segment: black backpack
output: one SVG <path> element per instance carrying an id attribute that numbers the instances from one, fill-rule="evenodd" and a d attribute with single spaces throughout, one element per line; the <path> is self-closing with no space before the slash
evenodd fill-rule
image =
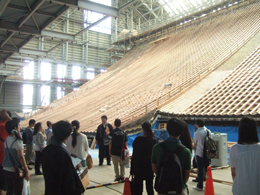
<path id="1" fill-rule="evenodd" d="M 25 130 L 22 135 L 23 143 L 24 144 L 26 144 L 26 130 Z"/>
<path id="2" fill-rule="evenodd" d="M 216 157 L 217 156 L 218 148 L 216 143 L 212 138 L 210 135 L 210 133 L 208 129 L 207 131 L 207 135 L 205 139 L 204 148 L 204 152 L 206 152 L 206 155 L 208 159 L 211 159 Z"/>
<path id="3" fill-rule="evenodd" d="M 181 194 L 183 188 L 182 184 L 183 180 L 183 173 L 180 160 L 179 159 L 177 155 L 186 147 L 182 144 L 176 148 L 173 152 L 169 151 L 165 143 L 163 142 L 159 144 L 162 147 L 165 154 L 161 160 L 161 161 L 157 169 L 157 173 L 155 181 L 155 190 L 160 194 Z"/>

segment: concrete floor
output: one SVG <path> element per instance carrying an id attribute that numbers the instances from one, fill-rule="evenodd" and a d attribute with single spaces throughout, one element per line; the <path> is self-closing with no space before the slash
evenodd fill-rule
<path id="1" fill-rule="evenodd" d="M 103 167 L 98 166 L 98 159 L 93 159 L 94 163 L 93 168 L 89 172 L 89 176 L 91 181 L 89 186 L 94 186 L 98 184 L 104 184 L 112 182 L 114 179 L 114 173 L 113 166 L 108 166 L 104 165 Z M 106 187 L 103 187 L 86 190 L 85 195 L 110 195 L 123 194 L 124 185 L 122 182 L 121 184 L 117 184 Z M 44 181 L 43 176 L 37 176 L 34 174 L 34 170 L 31 170 L 31 176 L 30 185 L 31 195 L 36 195 L 44 193 Z M 232 182 L 230 171 L 230 167 L 226 169 L 218 170 L 213 170 L 212 173 L 214 179 L 218 179 Z M 215 195 L 231 195 L 232 186 L 227 184 L 223 184 L 214 182 Z M 192 187 L 197 185 L 191 180 L 195 178 L 190 177 L 188 184 L 189 187 L 190 195 L 204 195 L 204 191 L 200 192 L 193 190 Z M 126 169 L 126 176 L 129 176 L 130 169 Z M 145 188 L 144 184 L 144 193 L 142 194 L 147 194 Z"/>

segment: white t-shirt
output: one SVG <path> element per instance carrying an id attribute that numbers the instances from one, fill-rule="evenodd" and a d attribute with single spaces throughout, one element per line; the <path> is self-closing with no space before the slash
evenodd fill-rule
<path id="1" fill-rule="evenodd" d="M 72 146 L 72 135 L 70 136 L 66 142 L 66 148 L 69 153 L 75 155 L 83 160 L 85 160 L 88 154 L 88 149 L 89 149 L 87 136 L 83 134 L 78 134 L 76 138 L 77 139 L 75 147 Z"/>
<path id="2" fill-rule="evenodd" d="M 205 126 L 203 127 L 198 128 L 194 135 L 193 143 L 196 143 L 197 144 L 196 151 L 196 155 L 198 155 L 198 156 L 203 158 L 204 148 L 205 139 L 207 135 L 207 129 Z M 211 135 L 211 132 L 210 133 Z"/>
<path id="3" fill-rule="evenodd" d="M 260 143 L 249 145 L 236 144 L 232 146 L 230 152 L 229 163 L 228 163 L 231 168 L 235 168 L 236 174 L 234 180 L 232 189 L 232 193 L 236 195 L 244 195 L 246 194 L 251 195 L 255 195 L 260 194 Z"/>
<path id="4" fill-rule="evenodd" d="M 17 138 L 12 136 L 8 136 L 5 141 L 5 145 L 4 143 L 5 148 L 7 148 L 6 145 L 7 144 L 9 148 L 11 148 L 18 150 L 24 149 L 23 146 L 23 141 L 21 140 L 17 140 L 14 144 L 13 143 Z M 4 170 L 11 172 L 15 172 L 15 170 L 13 166 L 11 167 L 3 167 L 3 171 Z M 11 147 L 12 143 L 13 145 L 12 147 Z"/>

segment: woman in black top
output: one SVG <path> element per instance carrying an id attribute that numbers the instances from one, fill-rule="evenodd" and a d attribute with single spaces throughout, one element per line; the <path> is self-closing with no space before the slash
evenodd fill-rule
<path id="1" fill-rule="evenodd" d="M 152 169 L 151 163 L 151 159 L 152 149 L 157 140 L 153 139 L 153 134 L 151 126 L 152 125 L 148 122 L 144 122 L 142 125 L 143 132 L 143 136 L 140 136 L 135 139 L 133 143 L 133 151 L 131 165 L 131 169 L 130 173 L 134 176 L 135 180 L 134 181 L 134 191 L 136 192 L 132 193 L 136 195 L 141 195 L 143 191 L 143 180 L 147 181 L 146 182 L 146 186 L 147 194 L 150 195 L 154 195 L 153 185 L 153 181 L 154 175 Z"/>

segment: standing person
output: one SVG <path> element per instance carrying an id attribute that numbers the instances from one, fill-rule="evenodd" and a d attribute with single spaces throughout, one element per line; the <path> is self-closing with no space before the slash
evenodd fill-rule
<path id="1" fill-rule="evenodd" d="M 203 189 L 203 183 L 207 169 L 208 165 L 209 167 L 209 160 L 208 160 L 204 151 L 204 147 L 205 141 L 207 135 L 207 131 L 209 131 L 210 136 L 211 134 L 211 132 L 205 126 L 205 122 L 202 120 L 197 120 L 195 126 L 198 128 L 194 135 L 194 139 L 193 140 L 195 152 L 196 156 L 195 156 L 197 164 L 198 169 L 197 178 L 192 181 L 194 182 L 198 182 L 198 184 L 192 188 L 199 191 L 202 191 Z"/>
<path id="2" fill-rule="evenodd" d="M 162 174 L 161 172 L 163 169 L 159 172 L 158 168 L 161 168 L 164 163 L 165 157 L 169 154 L 175 153 L 177 156 L 180 162 L 181 171 L 182 177 L 181 175 L 176 178 L 177 176 L 171 174 L 170 169 L 169 171 L 170 175 L 166 173 L 166 175 L 161 175 L 162 177 L 161 181 L 159 182 L 164 181 L 163 186 L 171 186 L 174 184 L 172 183 L 166 183 L 174 178 L 175 178 L 175 181 L 179 181 L 181 186 L 177 186 L 183 191 L 179 194 L 183 195 L 187 195 L 188 193 L 188 187 L 186 183 L 188 182 L 191 169 L 191 154 L 189 149 L 182 145 L 180 140 L 179 140 L 181 133 L 182 135 L 183 127 L 183 122 L 177 119 L 173 118 L 167 122 L 167 131 L 169 135 L 169 136 L 164 142 L 157 144 L 153 147 L 152 156 L 152 167 L 153 171 L 157 176 L 158 177 L 158 174 Z M 159 195 L 166 194 L 159 191 L 158 192 Z M 164 173 L 168 171 L 166 168 L 164 172 Z M 167 178 L 163 177 L 165 176 L 169 177 Z"/>
<path id="3" fill-rule="evenodd" d="M 192 143 L 192 138 L 190 133 L 189 128 L 186 122 L 184 121 L 182 121 L 184 126 L 183 132 L 182 133 L 179 139 L 180 139 L 181 143 L 188 148 L 191 152 L 192 155 L 193 144 Z"/>
<path id="4" fill-rule="evenodd" d="M 245 117 L 240 120 L 238 134 L 238 143 L 231 147 L 230 152 L 229 164 L 231 168 L 231 174 L 233 179 L 233 183 L 232 192 L 234 195 L 255 194 L 260 194 L 260 187 L 259 183 L 260 175 L 260 167 L 259 169 L 260 161 L 260 146 L 257 129 L 257 125 L 254 119 L 247 117 Z"/>
<path id="5" fill-rule="evenodd" d="M 34 119 L 31 119 L 29 122 L 29 126 L 25 129 L 26 139 L 26 151 L 25 158 L 27 165 L 29 165 L 31 162 L 32 158 L 34 154 L 33 141 L 33 129 L 36 122 Z M 28 166 L 28 168 L 30 171 L 32 168 Z"/>
<path id="6" fill-rule="evenodd" d="M 7 187 L 7 195 L 20 195 L 22 194 L 24 178 L 16 176 L 14 166 L 21 166 L 24 168 L 26 176 L 25 178 L 28 182 L 30 178 L 30 174 L 23 155 L 23 143 L 22 139 L 20 135 L 20 127 L 18 121 L 19 120 L 13 120 L 6 122 L 5 128 L 9 135 L 6 139 L 4 144 L 5 148 L 5 155 L 3 163 L 3 167 L 5 180 Z"/>
<path id="7" fill-rule="evenodd" d="M 143 191 L 143 183 L 144 179 L 146 182 L 146 186 L 147 194 L 150 195 L 154 195 L 153 184 L 154 172 L 153 174 L 151 163 L 151 159 L 152 151 L 153 147 L 156 142 L 157 141 L 153 138 L 153 134 L 151 124 L 148 122 L 144 122 L 142 125 L 142 129 L 143 135 L 136 138 L 133 143 L 133 151 L 131 163 L 131 170 L 130 172 L 132 176 L 133 174 L 135 179 L 134 182 L 135 182 L 134 186 L 135 186 L 133 194 L 137 195 L 141 195 Z"/>
<path id="8" fill-rule="evenodd" d="M 123 146 L 127 148 L 127 141 L 128 141 L 126 133 L 121 129 L 120 128 L 121 124 L 121 120 L 120 119 L 116 119 L 114 123 L 114 124 L 116 128 L 109 134 L 111 138 L 109 148 L 109 153 L 112 158 L 115 173 L 116 177 L 114 181 L 117 181 L 124 180 L 125 172 L 125 163 L 121 158 L 121 151 L 123 147 Z M 120 166 L 120 175 L 119 172 L 119 167 L 117 166 Z"/>
<path id="9" fill-rule="evenodd" d="M 72 127 L 70 123 L 66 121 L 59 121 L 53 125 L 53 135 L 51 143 L 43 150 L 42 155 L 42 163 L 43 173 L 45 181 L 45 195 L 80 195 L 85 192 L 82 184 L 77 174 L 75 167 L 74 167 L 70 156 L 66 149 L 64 144 L 71 134 L 72 130 Z"/>
<path id="10" fill-rule="evenodd" d="M 66 142 L 66 147 L 67 151 L 71 154 L 73 154 L 82 159 L 81 164 L 84 167 L 86 167 L 86 158 L 88 154 L 88 150 L 89 148 L 87 136 L 79 132 L 80 126 L 80 125 L 79 121 L 75 120 L 71 123 L 73 131 L 73 132 L 71 136 L 70 135 L 68 139 Z"/>
<path id="11" fill-rule="evenodd" d="M 5 153 L 4 152 L 4 142 L 8 136 L 9 135 L 5 128 L 5 124 L 6 122 L 11 120 L 10 116 L 11 117 L 12 116 L 11 113 L 5 110 L 2 110 L 0 114 L 0 195 L 4 195 L 4 191 L 6 191 L 6 187 L 5 180 L 3 174 L 3 169 L 2 165 L 4 158 Z"/>
<path id="12" fill-rule="evenodd" d="M 108 137 L 109 133 L 113 130 L 112 124 L 111 126 L 108 122 L 107 124 L 107 116 L 105 115 L 104 114 L 101 118 L 102 124 L 100 124 L 97 128 L 96 139 L 96 143 L 100 144 L 99 145 L 99 166 L 102 166 L 103 164 L 103 162 L 104 156 L 107 160 L 107 165 L 111 165 L 111 161 L 109 153 L 109 145 L 110 141 Z"/>
<path id="13" fill-rule="evenodd" d="M 36 175 L 40 175 L 44 174 L 40 171 L 40 164 L 42 153 L 42 151 L 45 147 L 46 135 L 44 130 L 42 126 L 42 123 L 38 122 L 40 123 L 35 124 L 33 135 L 33 141 L 35 145 L 36 158 L 35 165 L 35 173 Z"/>
<path id="14" fill-rule="evenodd" d="M 52 132 L 52 122 L 48 121 L 47 122 L 47 127 L 48 127 L 45 131 L 45 132 L 47 139 L 47 144 L 48 146 L 50 141 L 49 136 Z"/>

